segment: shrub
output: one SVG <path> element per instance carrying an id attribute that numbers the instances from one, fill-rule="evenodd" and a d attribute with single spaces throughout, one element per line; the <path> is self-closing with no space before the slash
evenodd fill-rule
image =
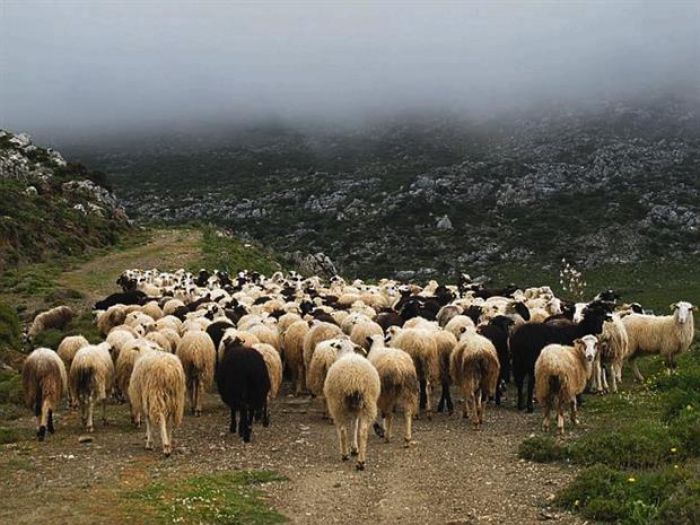
<path id="1" fill-rule="evenodd" d="M 567 454 L 566 447 L 558 444 L 554 438 L 550 436 L 543 436 L 535 435 L 526 439 L 520 444 L 518 452 L 519 457 L 541 463 L 554 461 L 564 459 Z"/>
<path id="2" fill-rule="evenodd" d="M 8 403 L 15 404 L 21 404 L 23 401 L 23 395 L 21 377 L 19 373 L 13 370 L 2 370 L 0 373 L 0 404 L 4 404 Z"/>
<path id="3" fill-rule="evenodd" d="M 636 471 L 622 472 L 603 465 L 596 465 L 581 472 L 572 483 L 558 494 L 554 503 L 566 509 L 579 511 L 585 518 L 607 521 L 625 520 L 625 523 L 652 523 L 660 513 L 660 502 L 667 501 L 691 475 L 686 469 L 670 467 L 658 472 L 647 473 Z"/>

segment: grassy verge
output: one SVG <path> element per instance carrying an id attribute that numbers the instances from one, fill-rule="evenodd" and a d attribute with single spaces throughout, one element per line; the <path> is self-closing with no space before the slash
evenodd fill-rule
<path id="1" fill-rule="evenodd" d="M 203 229 L 202 242 L 202 259 L 188 266 L 190 271 L 196 272 L 201 268 L 225 270 L 229 271 L 232 275 L 241 270 L 255 270 L 268 276 L 283 267 L 272 254 L 257 246 L 243 242 L 236 238 L 228 235 L 220 230 L 206 225 Z"/>
<path id="2" fill-rule="evenodd" d="M 659 359 L 648 359 L 641 362 L 647 381 L 643 386 L 627 380 L 620 395 L 588 396 L 583 410 L 587 428 L 566 442 L 547 435 L 537 435 L 524 440 L 520 447 L 520 456 L 537 462 L 565 461 L 586 467 L 571 484 L 558 494 L 555 503 L 561 507 L 582 514 L 585 518 L 629 524 L 683 524 L 700 523 L 700 350 L 697 346 L 680 359 L 678 375 L 669 377 L 663 372 Z"/>
<path id="3" fill-rule="evenodd" d="M 283 477 L 272 471 L 238 471 L 194 477 L 173 483 L 157 482 L 137 491 L 127 493 L 126 498 L 129 505 L 135 502 L 149 515 L 154 517 L 157 523 L 202 524 L 240 524 L 261 525 L 285 522 L 286 518 L 277 512 L 266 503 L 256 485 L 287 480 Z"/>

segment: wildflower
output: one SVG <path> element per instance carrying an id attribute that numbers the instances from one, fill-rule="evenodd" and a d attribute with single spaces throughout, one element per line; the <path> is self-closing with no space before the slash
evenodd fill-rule
<path id="1" fill-rule="evenodd" d="M 632 483 L 636 482 L 636 478 L 634 477 L 629 477 L 628 480 L 628 482 Z"/>
<path id="2" fill-rule="evenodd" d="M 677 448 L 676 447 L 672 447 L 670 450 L 670 452 L 675 454 L 677 452 Z"/>

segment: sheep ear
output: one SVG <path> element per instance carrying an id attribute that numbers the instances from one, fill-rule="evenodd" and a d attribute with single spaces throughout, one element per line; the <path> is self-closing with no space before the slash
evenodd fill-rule
<path id="1" fill-rule="evenodd" d="M 370 336 L 369 335 L 366 339 L 366 342 L 370 345 L 374 344 L 373 343 L 373 338 Z"/>
<path id="2" fill-rule="evenodd" d="M 698 311 L 698 307 L 697 305 L 693 305 L 691 308 L 693 312 L 697 312 Z"/>
<path id="3" fill-rule="evenodd" d="M 465 333 L 467 331 L 467 327 L 466 326 L 462 326 L 461 328 L 460 326 L 460 333 Z"/>
<path id="4" fill-rule="evenodd" d="M 669 305 L 669 307 L 671 310 L 675 310 L 677 307 L 677 303 L 673 303 Z"/>
<path id="5" fill-rule="evenodd" d="M 582 344 L 583 341 L 579 338 L 578 338 L 573 341 L 574 345 L 577 345 Z"/>

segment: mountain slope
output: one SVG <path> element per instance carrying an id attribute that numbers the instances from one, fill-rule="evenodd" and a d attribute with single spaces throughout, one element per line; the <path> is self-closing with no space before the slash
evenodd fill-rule
<path id="1" fill-rule="evenodd" d="M 399 119 L 359 130 L 295 129 L 280 124 L 191 135 L 184 133 L 143 142 L 120 153 L 112 144 L 109 151 L 97 148 L 88 155 L 91 162 L 108 172 L 134 217 L 174 222 L 204 219 L 228 226 L 241 236 L 257 238 L 281 251 L 292 251 L 301 245 L 308 251 L 325 251 L 344 273 L 374 276 L 405 270 L 405 277 L 453 274 L 460 270 L 475 271 L 495 264 L 533 262 L 549 264 L 564 256 L 586 267 L 606 262 L 633 262 L 662 257 L 677 259 L 700 253 L 700 114 L 696 101 L 666 98 L 623 103 L 602 103 L 586 109 L 562 109 L 477 123 L 436 116 Z"/>
<path id="2" fill-rule="evenodd" d="M 76 255 L 91 247 L 99 247 L 115 244 L 121 233 L 129 228 L 128 218 L 111 190 L 107 188 L 104 174 L 89 170 L 80 164 L 66 162 L 58 152 L 33 145 L 29 136 L 23 133 L 17 135 L 0 130 L 0 246 L 0 271 L 12 265 L 42 260 L 54 255 Z"/>

